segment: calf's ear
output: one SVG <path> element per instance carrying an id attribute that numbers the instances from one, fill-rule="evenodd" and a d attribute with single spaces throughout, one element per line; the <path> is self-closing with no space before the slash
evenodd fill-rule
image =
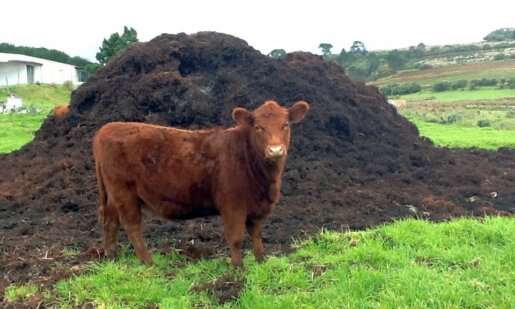
<path id="1" fill-rule="evenodd" d="M 252 113 L 247 110 L 243 108 L 239 107 L 235 108 L 232 113 L 232 117 L 236 123 L 240 126 L 251 125 L 252 123 Z"/>
<path id="2" fill-rule="evenodd" d="M 309 104 L 304 101 L 299 101 L 295 103 L 288 109 L 289 114 L 289 118 L 290 122 L 295 123 L 297 123 L 301 121 L 304 117 L 309 108 Z"/>

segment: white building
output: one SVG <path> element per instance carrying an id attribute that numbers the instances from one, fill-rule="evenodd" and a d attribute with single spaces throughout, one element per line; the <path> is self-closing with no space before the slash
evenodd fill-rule
<path id="1" fill-rule="evenodd" d="M 86 75 L 83 69 L 72 65 L 35 57 L 18 54 L 4 53 L 0 53 L 0 86 L 6 86 L 37 83 L 52 84 L 62 84 L 66 81 L 70 81 L 76 85 L 81 84 L 84 80 Z"/>

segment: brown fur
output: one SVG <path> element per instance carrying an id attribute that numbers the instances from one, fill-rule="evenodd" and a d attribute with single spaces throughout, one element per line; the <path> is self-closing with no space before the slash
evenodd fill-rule
<path id="1" fill-rule="evenodd" d="M 58 105 L 54 107 L 52 111 L 54 116 L 59 117 L 64 115 L 67 113 L 68 113 L 69 108 L 68 104 Z"/>
<path id="2" fill-rule="evenodd" d="M 124 227 L 139 260 L 151 264 L 151 259 L 142 237 L 142 222 L 141 207 L 146 206 L 158 215 L 168 218 L 189 218 L 217 214 L 221 215 L 224 225 L 224 235 L 230 250 L 232 265 L 242 266 L 241 249 L 246 228 L 252 239 L 254 256 L 261 261 L 264 256 L 261 234 L 263 222 L 279 199 L 280 187 L 290 136 L 290 122 L 296 123 L 302 120 L 309 107 L 307 103 L 300 101 L 288 109 L 281 107 L 274 101 L 268 101 L 251 113 L 240 107 L 233 110 L 233 118 L 237 124 L 235 128 L 190 131 L 140 123 L 125 123 L 117 122 L 106 124 L 95 135 L 93 145 L 99 195 L 99 213 L 104 232 L 104 250 L 109 256 L 116 242 L 120 224 Z"/>

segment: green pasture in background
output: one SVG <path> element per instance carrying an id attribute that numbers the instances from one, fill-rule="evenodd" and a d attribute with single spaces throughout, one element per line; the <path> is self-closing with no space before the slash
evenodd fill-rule
<path id="1" fill-rule="evenodd" d="M 68 104 L 73 85 L 67 84 L 61 85 L 33 84 L 28 85 L 9 87 L 0 87 L 0 102 L 5 102 L 8 96 L 13 93 L 22 100 L 26 113 L 16 113 L 0 114 L 0 153 L 6 153 L 20 148 L 34 138 L 34 132 L 39 129 L 43 120 L 47 117 L 54 106 L 64 104 Z"/>

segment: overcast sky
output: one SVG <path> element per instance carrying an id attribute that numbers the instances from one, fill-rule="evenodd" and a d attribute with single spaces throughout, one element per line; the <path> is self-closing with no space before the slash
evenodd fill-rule
<path id="1" fill-rule="evenodd" d="M 319 53 L 319 43 L 329 43 L 333 45 L 332 53 L 339 53 L 344 47 L 347 51 L 355 40 L 362 41 L 368 50 L 402 48 L 423 43 L 427 45 L 439 45 L 478 42 L 491 31 L 506 27 L 515 27 L 515 2 L 511 0 L 465 1 L 441 0 L 422 1 L 412 0 L 355 0 L 351 1 L 305 0 L 181 0 L 147 1 L 89 0 L 84 1 L 66 0 L 10 0 L 2 2 L 0 20 L 0 41 L 11 44 L 60 50 L 72 56 L 79 56 L 96 62 L 95 55 L 104 39 L 116 32 L 123 33 L 123 26 L 133 27 L 137 31 L 140 42 L 148 41 L 162 33 L 194 33 L 200 31 L 216 31 L 239 37 L 264 54 L 268 54 L 272 49 L 281 48 L 287 52 L 300 51 Z"/>

